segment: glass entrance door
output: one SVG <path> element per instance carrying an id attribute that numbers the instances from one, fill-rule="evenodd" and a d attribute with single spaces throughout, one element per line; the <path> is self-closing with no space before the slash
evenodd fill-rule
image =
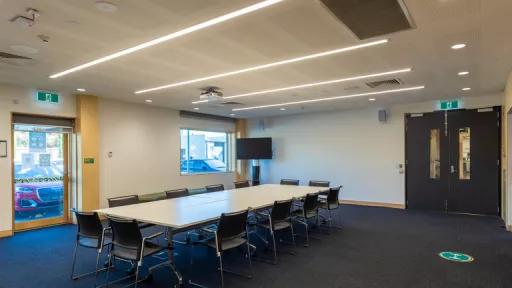
<path id="1" fill-rule="evenodd" d="M 13 132 L 13 162 L 14 224 L 15 230 L 23 230 L 68 222 L 68 134 L 61 131 L 59 127 L 27 125 L 14 125 Z"/>

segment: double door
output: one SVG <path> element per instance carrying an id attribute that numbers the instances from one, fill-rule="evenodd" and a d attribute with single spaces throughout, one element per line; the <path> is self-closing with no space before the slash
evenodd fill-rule
<path id="1" fill-rule="evenodd" d="M 405 120 L 406 134 L 406 201 L 408 209 L 420 209 L 435 210 L 458 213 L 498 215 L 500 206 L 500 175 L 501 139 L 500 116 L 501 108 L 497 106 L 492 108 L 454 110 L 415 114 L 406 114 Z"/>

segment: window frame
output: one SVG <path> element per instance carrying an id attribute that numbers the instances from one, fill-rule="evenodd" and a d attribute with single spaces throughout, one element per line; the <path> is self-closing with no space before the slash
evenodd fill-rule
<path id="1" fill-rule="evenodd" d="M 223 130 L 222 130 L 195 128 L 181 127 L 179 130 L 179 138 L 180 142 L 179 149 L 179 160 L 178 164 L 180 176 L 193 176 L 198 175 L 221 174 L 234 173 L 235 171 L 234 150 L 235 133 Z M 181 154 L 182 144 L 182 133 L 183 129 L 187 131 L 186 140 L 187 138 L 187 147 L 186 160 L 190 160 L 190 131 L 209 132 L 218 133 L 222 133 L 226 134 L 226 151 L 224 152 L 225 156 L 226 171 L 197 172 L 183 172 L 181 168 L 182 162 Z"/>

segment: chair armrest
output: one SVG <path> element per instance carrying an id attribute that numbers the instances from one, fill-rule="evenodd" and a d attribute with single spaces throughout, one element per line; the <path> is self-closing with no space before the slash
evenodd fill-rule
<path id="1" fill-rule="evenodd" d="M 213 234 L 216 233 L 216 230 L 214 230 L 209 228 L 203 227 L 204 228 L 200 228 L 200 230 L 205 232 Z"/>
<path id="2" fill-rule="evenodd" d="M 143 238 L 143 242 L 147 242 L 145 241 L 155 238 L 164 234 L 163 232 L 159 232 L 157 233 Z"/>

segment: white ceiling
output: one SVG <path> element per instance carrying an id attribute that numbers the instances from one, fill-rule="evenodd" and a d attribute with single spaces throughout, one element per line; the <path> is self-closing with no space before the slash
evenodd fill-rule
<path id="1" fill-rule="evenodd" d="M 153 100 L 153 105 L 193 111 L 193 107 L 200 107 L 200 112 L 229 116 L 232 109 L 205 104 L 192 106 L 191 101 L 198 100 L 199 88 L 212 85 L 221 87 L 226 96 L 256 91 L 411 67 L 414 71 L 397 76 L 404 82 L 404 87 L 426 85 L 424 90 L 376 96 L 377 101 L 370 103 L 366 97 L 288 107 L 286 112 L 273 108 L 237 112 L 237 117 L 253 117 L 336 109 L 350 109 L 367 105 L 385 106 L 394 103 L 412 102 L 434 99 L 455 98 L 464 95 L 478 96 L 502 91 L 508 74 L 512 67 L 512 40 L 510 36 L 512 0 L 404 0 L 417 28 L 381 37 L 391 39 L 388 44 L 272 68 L 168 89 L 146 94 L 133 94 L 138 90 L 230 71 L 362 43 L 317 0 L 289 0 L 232 20 L 138 52 L 56 79 L 48 79 L 50 75 L 258 2 L 258 0 L 155 0 L 149 1 L 127 0 L 112 0 L 119 8 L 116 13 L 106 13 L 95 9 L 93 0 L 54 0 L 50 1 L 0 0 L 0 51 L 31 57 L 36 60 L 25 65 L 11 65 L 0 62 L 0 82 L 73 93 L 77 87 L 87 88 L 87 93 L 105 97 L 140 103 L 149 98 Z M 365 86 L 363 80 L 236 99 L 246 106 L 261 105 L 373 91 Z M 33 28 L 23 28 L 8 21 L 17 14 L 23 14 L 27 7 L 38 9 L 41 14 Z M 11 45 L 25 45 L 39 49 L 38 54 L 24 54 L 11 49 Z M 468 44 L 467 48 L 455 51 L 449 46 L 460 42 Z M 50 41 L 45 43 L 36 38 L 40 33 L 51 37 Z M 465 77 L 455 75 L 463 69 L 472 73 Z M 472 87 L 471 92 L 461 92 L 461 87 Z"/>

